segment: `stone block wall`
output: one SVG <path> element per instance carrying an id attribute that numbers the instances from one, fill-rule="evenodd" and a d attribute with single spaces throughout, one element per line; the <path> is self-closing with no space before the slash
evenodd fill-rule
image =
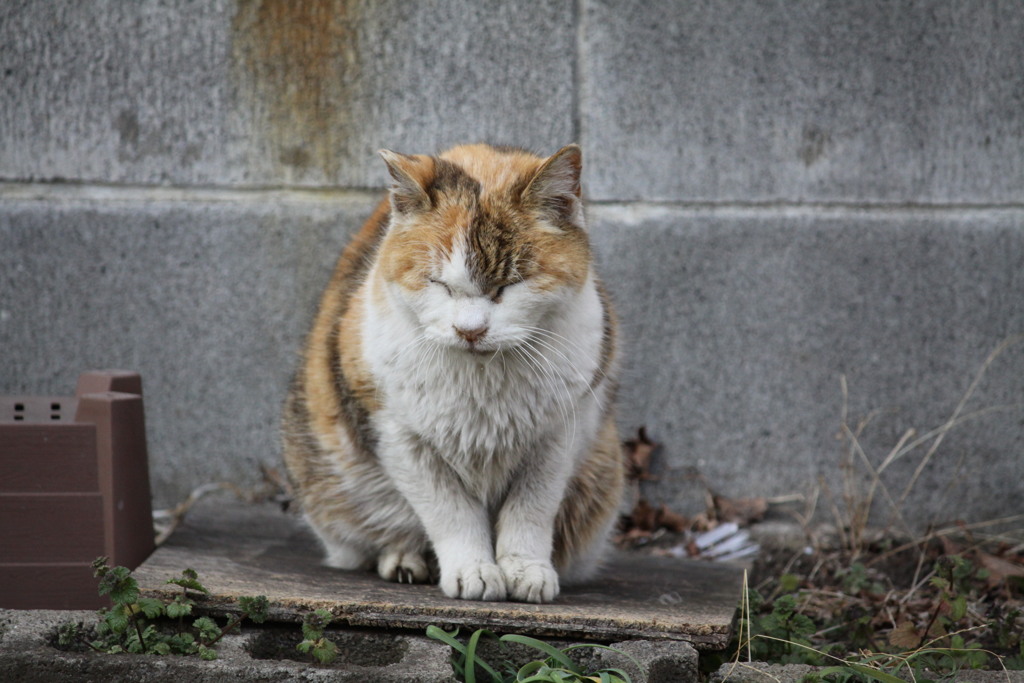
<path id="1" fill-rule="evenodd" d="M 947 421 L 990 352 L 1024 326 L 1024 3 L 773 1 L 755 3 L 583 0 L 562 3 L 450 0 L 411 3 L 346 0 L 162 0 L 36 3 L 18 0 L 0 4 L 0 393 L 62 393 L 87 368 L 122 367 L 141 372 L 146 389 L 153 489 L 159 506 L 173 504 L 199 483 L 227 479 L 246 486 L 258 479 L 258 463 L 277 463 L 277 413 L 306 326 L 335 255 L 381 195 L 387 177 L 375 151 L 431 152 L 464 141 L 484 140 L 550 152 L 573 140 L 583 145 L 593 246 L 618 307 L 626 349 L 620 416 L 624 433 L 643 424 L 663 448 L 647 496 L 690 513 L 703 505 L 692 484 L 698 472 L 721 494 L 738 497 L 844 490 L 843 443 L 836 439 L 845 405 L 851 427 L 871 414 L 860 443 L 876 467 L 909 428 L 922 435 Z M 951 430 L 923 467 L 903 508 L 913 524 L 1020 514 L 1024 482 L 1024 341 L 998 355 L 960 414 L 973 416 Z M 898 498 L 929 451 L 927 443 L 887 466 L 884 480 Z"/>

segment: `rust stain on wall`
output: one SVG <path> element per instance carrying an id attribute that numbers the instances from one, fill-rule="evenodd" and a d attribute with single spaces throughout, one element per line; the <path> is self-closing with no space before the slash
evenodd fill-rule
<path id="1" fill-rule="evenodd" d="M 331 182 L 336 180 L 340 162 L 340 153 L 350 125 L 352 92 L 358 73 L 357 49 L 354 10 L 358 0 L 239 0 L 232 25 L 233 55 L 240 107 L 250 107 L 254 133 L 252 162 L 260 168 L 269 165 L 283 181 L 317 180 Z"/>

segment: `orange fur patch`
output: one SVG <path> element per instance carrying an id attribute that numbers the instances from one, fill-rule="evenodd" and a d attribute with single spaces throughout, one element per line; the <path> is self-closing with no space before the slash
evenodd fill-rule
<path id="1" fill-rule="evenodd" d="M 419 157 L 400 157 L 401 170 L 422 186 L 432 198 L 433 205 L 429 210 L 412 212 L 394 217 L 394 227 L 381 248 L 382 274 L 385 279 L 415 291 L 425 286 L 429 277 L 429 266 L 450 253 L 456 241 L 466 242 L 470 231 L 490 229 L 501 232 L 501 239 L 486 242 L 502 246 L 478 254 L 486 261 L 500 260 L 513 254 L 529 256 L 517 260 L 515 270 L 521 279 L 529 278 L 536 289 L 551 290 L 561 286 L 582 287 L 589 272 L 590 252 L 586 234 L 580 229 L 565 230 L 549 225 L 536 209 L 525 201 L 523 195 L 545 160 L 520 150 L 497 150 L 485 144 L 458 146 L 437 157 L 451 163 L 479 186 L 477 195 L 466 192 L 469 183 L 451 183 L 451 168 L 428 164 Z M 488 282 L 485 289 L 508 282 Z"/>

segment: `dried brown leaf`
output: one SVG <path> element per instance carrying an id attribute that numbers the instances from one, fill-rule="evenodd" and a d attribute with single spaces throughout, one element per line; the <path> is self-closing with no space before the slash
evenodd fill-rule
<path id="1" fill-rule="evenodd" d="M 636 480 L 649 480 L 656 479 L 649 473 L 650 462 L 653 452 L 661 445 L 648 439 L 645 427 L 639 427 L 636 439 L 627 440 L 623 444 L 627 466 L 627 477 Z"/>
<path id="2" fill-rule="evenodd" d="M 750 498 L 732 499 L 715 495 L 713 501 L 716 515 L 719 520 L 725 522 L 735 522 L 741 525 L 749 524 L 763 519 L 768 509 L 768 504 L 766 498 Z"/>
<path id="3" fill-rule="evenodd" d="M 962 547 L 947 536 L 943 535 L 940 539 L 943 549 L 943 553 L 946 555 L 960 555 L 963 551 Z"/>
<path id="4" fill-rule="evenodd" d="M 631 528 L 622 535 L 623 540 L 630 541 L 645 538 L 649 538 L 652 532 L 637 528 Z"/>
<path id="5" fill-rule="evenodd" d="M 922 639 L 922 634 L 917 629 L 911 621 L 904 621 L 897 625 L 890 633 L 888 637 L 889 643 L 896 647 L 906 650 L 911 650 L 920 646 Z"/>
<path id="6" fill-rule="evenodd" d="M 654 531 L 657 527 L 657 510 L 651 506 L 646 500 L 641 498 L 634 507 L 630 515 L 631 523 L 631 527 L 649 532 Z"/>
<path id="7" fill-rule="evenodd" d="M 673 532 L 679 532 L 683 531 L 689 527 L 689 519 L 670 510 L 664 503 L 658 511 L 657 522 L 659 526 Z"/>
<path id="8" fill-rule="evenodd" d="M 982 551 L 978 551 L 977 556 L 979 563 L 990 573 L 987 582 L 990 589 L 997 586 L 1010 577 L 1019 577 L 1024 578 L 1024 566 L 1011 561 Z"/>
<path id="9" fill-rule="evenodd" d="M 707 531 L 717 525 L 717 522 L 711 519 L 707 513 L 702 512 L 695 516 L 692 522 L 692 527 L 694 531 Z"/>

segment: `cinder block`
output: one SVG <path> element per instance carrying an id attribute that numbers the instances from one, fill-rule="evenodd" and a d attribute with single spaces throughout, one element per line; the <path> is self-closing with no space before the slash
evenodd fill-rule
<path id="1" fill-rule="evenodd" d="M 0 632 L 3 636 L 3 645 L 0 649 L 0 680 L 39 683 L 86 680 L 121 681 L 143 680 L 152 683 L 176 683 L 185 680 L 195 683 L 219 683 L 226 680 L 269 681 L 284 683 L 361 683 L 367 681 L 386 683 L 447 683 L 453 679 L 449 647 L 424 635 L 379 633 L 351 630 L 329 630 L 327 636 L 339 645 L 339 656 L 331 665 L 313 666 L 311 657 L 303 657 L 294 647 L 301 637 L 299 625 L 266 624 L 255 629 L 245 620 L 239 630 L 231 630 L 216 644 L 217 658 L 209 662 L 194 656 L 136 657 L 59 650 L 54 646 L 52 633 L 64 623 L 83 623 L 87 627 L 97 621 L 96 612 L 40 610 L 20 611 L 0 609 Z"/>
<path id="2" fill-rule="evenodd" d="M 382 146 L 406 152 L 429 152 L 461 142 L 484 140 L 554 151 L 574 138 L 575 21 L 573 3 L 498 2 L 364 3 L 345 0 L 234 2 L 215 0 L 198 6 L 186 1 L 97 4 L 61 0 L 47 3 L 4 3 L 0 18 L 0 178 L 187 185 L 304 185 L 383 186 L 388 176 L 374 152 Z"/>
<path id="3" fill-rule="evenodd" d="M 988 354 L 1007 338 L 1024 332 L 1024 211 L 679 209 L 610 206 L 591 210 L 591 229 L 602 272 L 617 305 L 625 355 L 618 420 L 625 430 L 645 424 L 651 437 L 665 445 L 657 481 L 647 485 L 648 498 L 691 512 L 702 509 L 703 500 L 682 497 L 690 487 L 687 477 L 698 471 L 726 496 L 771 496 L 809 492 L 821 474 L 837 495 L 842 491 L 839 431 L 843 405 L 840 376 L 847 378 L 850 427 L 878 409 L 860 440 L 876 468 L 908 428 L 921 435 L 942 425 L 952 414 Z M 998 518 L 1016 511 L 1015 502 L 1024 499 L 1024 435 L 1020 428 L 1024 346 L 1023 339 L 994 361 L 962 415 L 996 405 L 1004 408 L 969 419 L 950 431 L 918 481 L 902 512 L 913 522 Z M 891 465 L 883 479 L 898 497 L 931 441 Z"/>
<path id="4" fill-rule="evenodd" d="M 613 643 L 610 650 L 600 650 L 602 666 L 620 669 L 627 672 L 634 683 L 657 683 L 661 681 L 672 681 L 678 683 L 695 683 L 701 679 L 698 669 L 698 653 L 690 643 L 685 641 L 666 641 L 635 640 Z"/>
<path id="5" fill-rule="evenodd" d="M 1020 203 L 1024 181 L 1024 40 L 1024 16 L 1017 2 L 953 3 L 932 0 L 914 3 L 853 3 L 825 0 L 800 3 L 798 12 L 788 0 L 748 3 L 654 1 L 637 4 L 592 0 L 583 4 L 580 111 L 590 196 L 604 200 L 881 202 Z"/>

